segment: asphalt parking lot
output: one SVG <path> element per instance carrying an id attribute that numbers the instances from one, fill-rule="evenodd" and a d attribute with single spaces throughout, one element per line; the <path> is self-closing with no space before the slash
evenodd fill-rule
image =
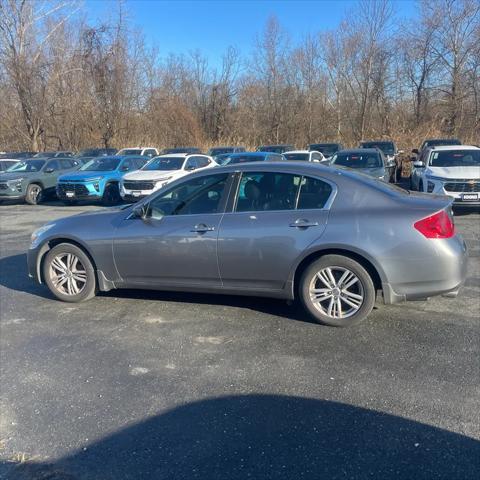
<path id="1" fill-rule="evenodd" d="M 133 291 L 111 291 L 83 304 L 73 305 L 55 301 L 44 287 L 34 284 L 26 275 L 26 254 L 31 232 L 46 221 L 101 207 L 91 206 L 66 207 L 54 202 L 38 206 L 0 204 L 0 479 L 170 479 L 431 478 L 460 479 L 476 478 L 480 469 L 480 313 L 480 214 L 460 212 L 455 224 L 468 242 L 470 255 L 468 281 L 457 299 L 440 298 L 388 307 L 379 305 L 366 322 L 350 329 L 323 327 L 311 322 L 299 307 L 277 300 L 192 294 Z"/>

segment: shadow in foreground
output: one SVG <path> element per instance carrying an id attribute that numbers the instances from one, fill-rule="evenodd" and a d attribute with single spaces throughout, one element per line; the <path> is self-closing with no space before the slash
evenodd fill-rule
<path id="1" fill-rule="evenodd" d="M 51 480 L 192 479 L 289 479 L 471 479 L 476 478 L 480 467 L 480 442 L 464 436 L 398 417 L 330 401 L 271 395 L 245 395 L 206 400 L 182 406 L 124 429 L 90 445 L 86 449 L 48 465 L 29 463 L 17 466 L 5 463 L 0 468 L 7 478 L 14 480 L 47 479 Z"/>

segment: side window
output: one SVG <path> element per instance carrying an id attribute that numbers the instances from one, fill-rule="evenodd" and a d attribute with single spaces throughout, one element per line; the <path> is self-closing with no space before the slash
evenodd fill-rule
<path id="1" fill-rule="evenodd" d="M 144 155 L 149 156 L 153 156 L 157 155 L 156 151 L 153 149 L 147 149 L 146 151 L 145 149 Z"/>
<path id="2" fill-rule="evenodd" d="M 312 161 L 321 161 L 323 159 L 321 154 L 317 153 L 312 153 L 311 157 Z"/>
<path id="3" fill-rule="evenodd" d="M 197 159 L 198 157 L 193 156 L 188 158 L 185 165 L 185 170 L 195 170 L 197 167 L 198 169 L 198 164 Z"/>
<path id="4" fill-rule="evenodd" d="M 319 179 L 308 177 L 303 177 L 302 179 L 297 209 L 323 209 L 332 192 L 332 188 L 330 184 Z"/>
<path id="5" fill-rule="evenodd" d="M 186 181 L 170 190 L 158 196 L 150 202 L 148 215 L 154 219 L 159 219 L 164 216 L 173 215 L 209 214 L 218 213 L 221 199 L 229 175 L 225 173 L 196 178 Z"/>
<path id="6" fill-rule="evenodd" d="M 60 170 L 60 165 L 58 160 L 48 162 L 46 169 L 55 171 Z"/>
<path id="7" fill-rule="evenodd" d="M 207 166 L 210 164 L 210 160 L 206 157 L 198 156 L 200 157 L 195 157 L 197 158 L 197 162 L 198 168 L 202 168 Z"/>
<path id="8" fill-rule="evenodd" d="M 284 159 L 283 155 L 277 154 L 271 154 L 269 155 L 268 156 L 268 161 L 275 161 L 275 162 L 284 160 Z"/>
<path id="9" fill-rule="evenodd" d="M 134 160 L 135 165 L 135 169 L 141 169 L 150 159 L 151 158 L 144 159 L 142 158 L 138 158 Z"/>
<path id="10" fill-rule="evenodd" d="M 59 160 L 62 169 L 69 169 L 73 167 L 73 165 L 71 161 L 70 160 L 62 159 L 63 160 Z"/>
<path id="11" fill-rule="evenodd" d="M 235 212 L 259 211 L 280 210 L 294 210 L 298 189 L 300 185 L 301 176 L 291 174 L 270 172 L 252 173 L 248 172 L 243 174 L 240 182 Z"/>
<path id="12" fill-rule="evenodd" d="M 133 166 L 133 162 L 132 159 L 127 159 L 125 160 L 124 160 L 120 168 L 121 171 L 128 171 L 132 170 Z"/>

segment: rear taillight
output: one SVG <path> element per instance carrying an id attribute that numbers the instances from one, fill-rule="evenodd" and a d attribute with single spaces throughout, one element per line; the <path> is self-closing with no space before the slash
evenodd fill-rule
<path id="1" fill-rule="evenodd" d="M 439 239 L 450 238 L 455 235 L 455 227 L 452 219 L 444 209 L 434 215 L 424 218 L 414 223 L 414 227 L 427 238 L 435 238 Z"/>

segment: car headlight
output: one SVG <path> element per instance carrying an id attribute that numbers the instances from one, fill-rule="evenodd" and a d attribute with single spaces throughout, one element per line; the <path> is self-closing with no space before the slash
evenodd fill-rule
<path id="1" fill-rule="evenodd" d="M 51 223 L 43 226 L 34 231 L 31 236 L 31 244 L 30 248 L 34 248 L 37 246 L 42 235 L 45 233 L 55 225 L 55 223 Z"/>
<path id="2" fill-rule="evenodd" d="M 9 180 L 6 182 L 9 188 L 13 190 L 18 189 L 16 190 L 21 190 L 21 186 L 23 178 L 16 178 L 18 179 Z"/>

